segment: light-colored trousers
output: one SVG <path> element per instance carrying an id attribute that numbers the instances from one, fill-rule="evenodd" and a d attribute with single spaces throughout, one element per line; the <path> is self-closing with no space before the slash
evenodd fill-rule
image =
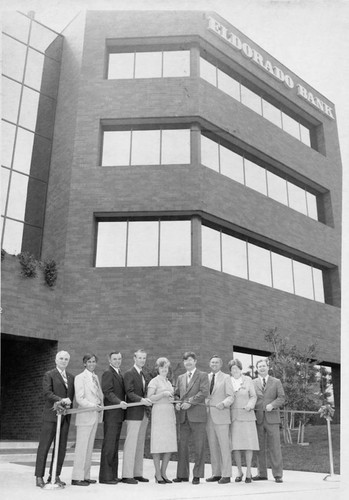
<path id="1" fill-rule="evenodd" d="M 213 476 L 232 477 L 232 465 L 229 434 L 229 424 L 215 424 L 209 414 L 206 428 L 211 460 L 212 474 Z"/>
<path id="2" fill-rule="evenodd" d="M 90 472 L 94 442 L 97 429 L 98 425 L 98 419 L 92 426 L 77 426 L 76 444 L 75 449 L 74 462 L 72 476 L 72 480 L 79 480 L 90 479 Z"/>
<path id="3" fill-rule="evenodd" d="M 143 461 L 146 432 L 148 424 L 148 418 L 145 414 L 142 420 L 126 420 L 127 426 L 127 430 L 123 454 L 123 465 L 122 478 L 130 478 L 143 476 Z"/>

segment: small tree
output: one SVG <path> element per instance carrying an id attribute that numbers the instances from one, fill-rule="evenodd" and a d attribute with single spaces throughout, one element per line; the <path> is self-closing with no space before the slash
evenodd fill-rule
<path id="1" fill-rule="evenodd" d="M 321 394 L 314 392 L 314 387 L 318 382 L 318 368 L 314 365 L 318 364 L 316 357 L 316 345 L 312 344 L 301 351 L 296 345 L 289 345 L 286 339 L 281 337 L 276 328 L 272 328 L 266 331 L 265 339 L 271 348 L 270 365 L 273 374 L 281 380 L 285 393 L 285 412 L 283 430 L 285 443 L 292 443 L 292 439 L 290 431 L 290 423 L 286 409 L 312 411 L 317 411 L 323 402 Z M 306 414 L 299 413 L 297 418 L 299 425 L 298 442 L 302 444 L 304 436 L 304 425 L 310 419 Z M 291 420 L 293 422 L 292 413 Z"/>

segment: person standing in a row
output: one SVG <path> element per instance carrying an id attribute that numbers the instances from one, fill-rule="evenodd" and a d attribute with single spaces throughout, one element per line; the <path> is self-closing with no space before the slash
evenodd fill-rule
<path id="1" fill-rule="evenodd" d="M 98 424 L 103 420 L 103 411 L 101 411 L 101 406 L 103 402 L 103 393 L 101 389 L 98 377 L 94 372 L 97 364 L 97 355 L 90 353 L 83 355 L 83 363 L 85 370 L 75 377 L 75 395 L 77 404 L 79 409 L 91 408 L 91 411 L 78 413 L 77 412 L 76 419 L 77 432 L 74 461 L 71 484 L 77 486 L 89 486 L 97 481 L 90 478 L 90 472 L 94 442 Z M 94 412 L 92 408 L 95 408 Z"/>
<path id="2" fill-rule="evenodd" d="M 229 433 L 231 418 L 229 409 L 234 399 L 234 394 L 230 376 L 221 371 L 223 363 L 222 359 L 215 355 L 210 360 L 211 373 L 209 375 L 209 395 L 206 401 L 208 410 L 207 431 L 208 442 L 210 450 L 212 472 L 212 476 L 206 479 L 207 482 L 216 482 L 223 484 L 231 482 L 232 468 L 231 455 Z"/>
<path id="3" fill-rule="evenodd" d="M 146 408 L 152 405 L 152 402 L 146 397 L 148 384 L 150 380 L 149 375 L 142 370 L 146 362 L 147 355 L 144 350 L 137 350 L 134 354 L 134 365 L 129 371 L 125 372 L 124 379 L 126 398 L 126 403 L 143 403 L 140 406 L 128 407 L 126 419 L 127 425 L 127 431 L 123 455 L 123 463 L 122 482 L 129 484 L 136 484 L 139 482 L 148 482 L 149 480 L 143 477 L 143 460 L 145 440 L 148 423 L 148 418 Z"/>
<path id="4" fill-rule="evenodd" d="M 194 352 L 186 352 L 183 356 L 183 362 L 186 372 L 178 377 L 175 392 L 175 396 L 182 401 L 176 404 L 176 408 L 179 413 L 180 428 L 177 470 L 177 477 L 172 481 L 180 482 L 189 480 L 189 437 L 193 436 L 195 460 L 193 471 L 193 478 L 192 483 L 196 485 L 200 484 L 200 478 L 204 478 L 205 452 L 207 410 L 205 404 L 205 400 L 209 393 L 209 389 L 208 374 L 200 371 L 196 369 L 197 358 Z"/>
<path id="5" fill-rule="evenodd" d="M 246 463 L 246 474 L 245 483 L 252 483 L 251 474 L 251 465 L 254 450 L 259 450 L 259 446 L 256 425 L 256 418 L 254 410 L 255 404 L 257 399 L 252 379 L 248 376 L 242 375 L 242 364 L 239 359 L 233 359 L 228 363 L 231 373 L 231 380 L 234 391 L 234 401 L 231 407 L 231 417 L 232 421 L 231 428 L 231 447 L 236 465 L 238 469 L 238 474 L 235 479 L 235 482 L 241 482 L 243 478 L 241 454 L 244 450 Z"/>
<path id="6" fill-rule="evenodd" d="M 109 368 L 103 373 L 101 383 L 104 396 L 104 406 L 120 405 L 121 409 L 106 410 L 104 413 L 104 436 L 101 453 L 99 476 L 99 482 L 105 484 L 116 484 L 119 482 L 118 475 L 118 457 L 119 443 L 122 426 L 125 417 L 127 406 L 125 399 L 125 390 L 123 377 L 120 370 L 122 359 L 122 354 L 117 351 L 113 351 L 108 355 L 109 363 Z"/>
<path id="7" fill-rule="evenodd" d="M 177 451 L 176 417 L 173 403 L 174 399 L 174 392 L 171 382 L 167 379 L 170 363 L 167 358 L 161 357 L 156 362 L 155 368 L 158 374 L 148 383 L 148 398 L 153 402 L 151 420 L 151 437 L 150 450 L 152 454 L 155 468 L 155 479 L 157 483 L 162 484 L 171 483 L 167 476 L 167 467 L 171 457 L 171 453 Z"/>
<path id="8" fill-rule="evenodd" d="M 43 392 L 45 403 L 43 413 L 43 420 L 37 453 L 35 470 L 36 482 L 36 486 L 42 488 L 45 486 L 44 477 L 48 452 L 52 443 L 55 438 L 57 425 L 57 416 L 53 409 L 53 404 L 59 402 L 69 409 L 72 404 L 74 396 L 74 376 L 70 373 L 66 371 L 70 358 L 69 352 L 64 351 L 59 351 L 55 357 L 56 368 L 45 373 L 43 379 Z M 57 463 L 56 476 L 53 481 L 60 486 L 65 486 L 65 482 L 61 481 L 60 476 L 65 456 L 71 415 L 63 415 L 61 422 L 58 457 Z M 52 458 L 49 475 L 47 483 L 51 482 L 53 463 L 53 458 Z M 52 456 L 54 457 L 55 447 Z"/>
<path id="9" fill-rule="evenodd" d="M 260 450 L 257 454 L 258 470 L 258 474 L 252 478 L 254 481 L 261 480 L 267 480 L 267 453 L 269 449 L 272 473 L 277 483 L 282 483 L 283 470 L 282 457 L 280 438 L 280 407 L 285 403 L 285 394 L 280 380 L 269 375 L 269 368 L 267 359 L 257 361 L 256 366 L 258 373 L 258 377 L 253 381 L 257 397 L 256 408 L 257 428 Z"/>

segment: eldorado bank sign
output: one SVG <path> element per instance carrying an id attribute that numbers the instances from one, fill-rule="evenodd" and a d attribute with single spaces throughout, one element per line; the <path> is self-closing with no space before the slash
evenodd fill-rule
<path id="1" fill-rule="evenodd" d="M 257 65 L 263 70 L 268 73 L 277 80 L 284 84 L 287 88 L 292 89 L 296 87 L 297 96 L 307 101 L 313 106 L 330 118 L 334 120 L 335 119 L 332 108 L 319 98 L 309 91 L 302 85 L 294 82 L 292 78 L 277 66 L 272 64 L 269 60 L 264 59 L 262 55 L 248 44 L 246 42 L 242 42 L 240 38 L 231 31 L 230 31 L 218 21 L 212 17 L 208 15 L 208 28 L 232 46 L 236 50 L 241 52 L 243 56 L 250 60 Z"/>

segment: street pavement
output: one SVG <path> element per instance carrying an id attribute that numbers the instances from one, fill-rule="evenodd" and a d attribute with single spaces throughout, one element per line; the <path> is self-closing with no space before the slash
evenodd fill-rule
<path id="1" fill-rule="evenodd" d="M 48 489 L 41 489 L 35 486 L 34 468 L 35 462 L 35 447 L 38 443 L 17 443 L 18 448 L 5 442 L 0 442 L 0 500 L 36 500 L 45 498 L 83 500 L 93 499 L 108 500 L 175 500 L 199 500 L 240 498 L 245 496 L 249 499 L 264 500 L 341 500 L 348 497 L 348 483 L 345 477 L 335 476 L 330 476 L 325 480 L 326 474 L 294 471 L 284 471 L 284 482 L 280 484 L 274 481 L 270 472 L 268 481 L 253 482 L 249 484 L 232 482 L 227 484 L 207 483 L 203 478 L 198 486 L 188 483 L 156 484 L 154 478 L 154 469 L 152 461 L 148 459 L 144 459 L 144 476 L 150 479 L 149 483 L 139 483 L 135 485 L 120 483 L 116 485 L 95 484 L 87 487 L 71 486 L 71 479 L 73 460 L 73 450 L 68 450 L 64 467 L 60 478 L 67 483 L 66 488 Z M 91 472 L 91 479 L 98 479 L 100 451 L 94 451 Z M 176 462 L 170 462 L 168 469 L 168 477 L 173 479 L 176 475 Z M 205 473 L 206 478 L 211 476 L 211 466 L 206 464 Z M 119 466 L 121 472 L 122 464 L 122 451 Z M 236 476 L 237 469 L 233 466 L 233 476 Z"/>

